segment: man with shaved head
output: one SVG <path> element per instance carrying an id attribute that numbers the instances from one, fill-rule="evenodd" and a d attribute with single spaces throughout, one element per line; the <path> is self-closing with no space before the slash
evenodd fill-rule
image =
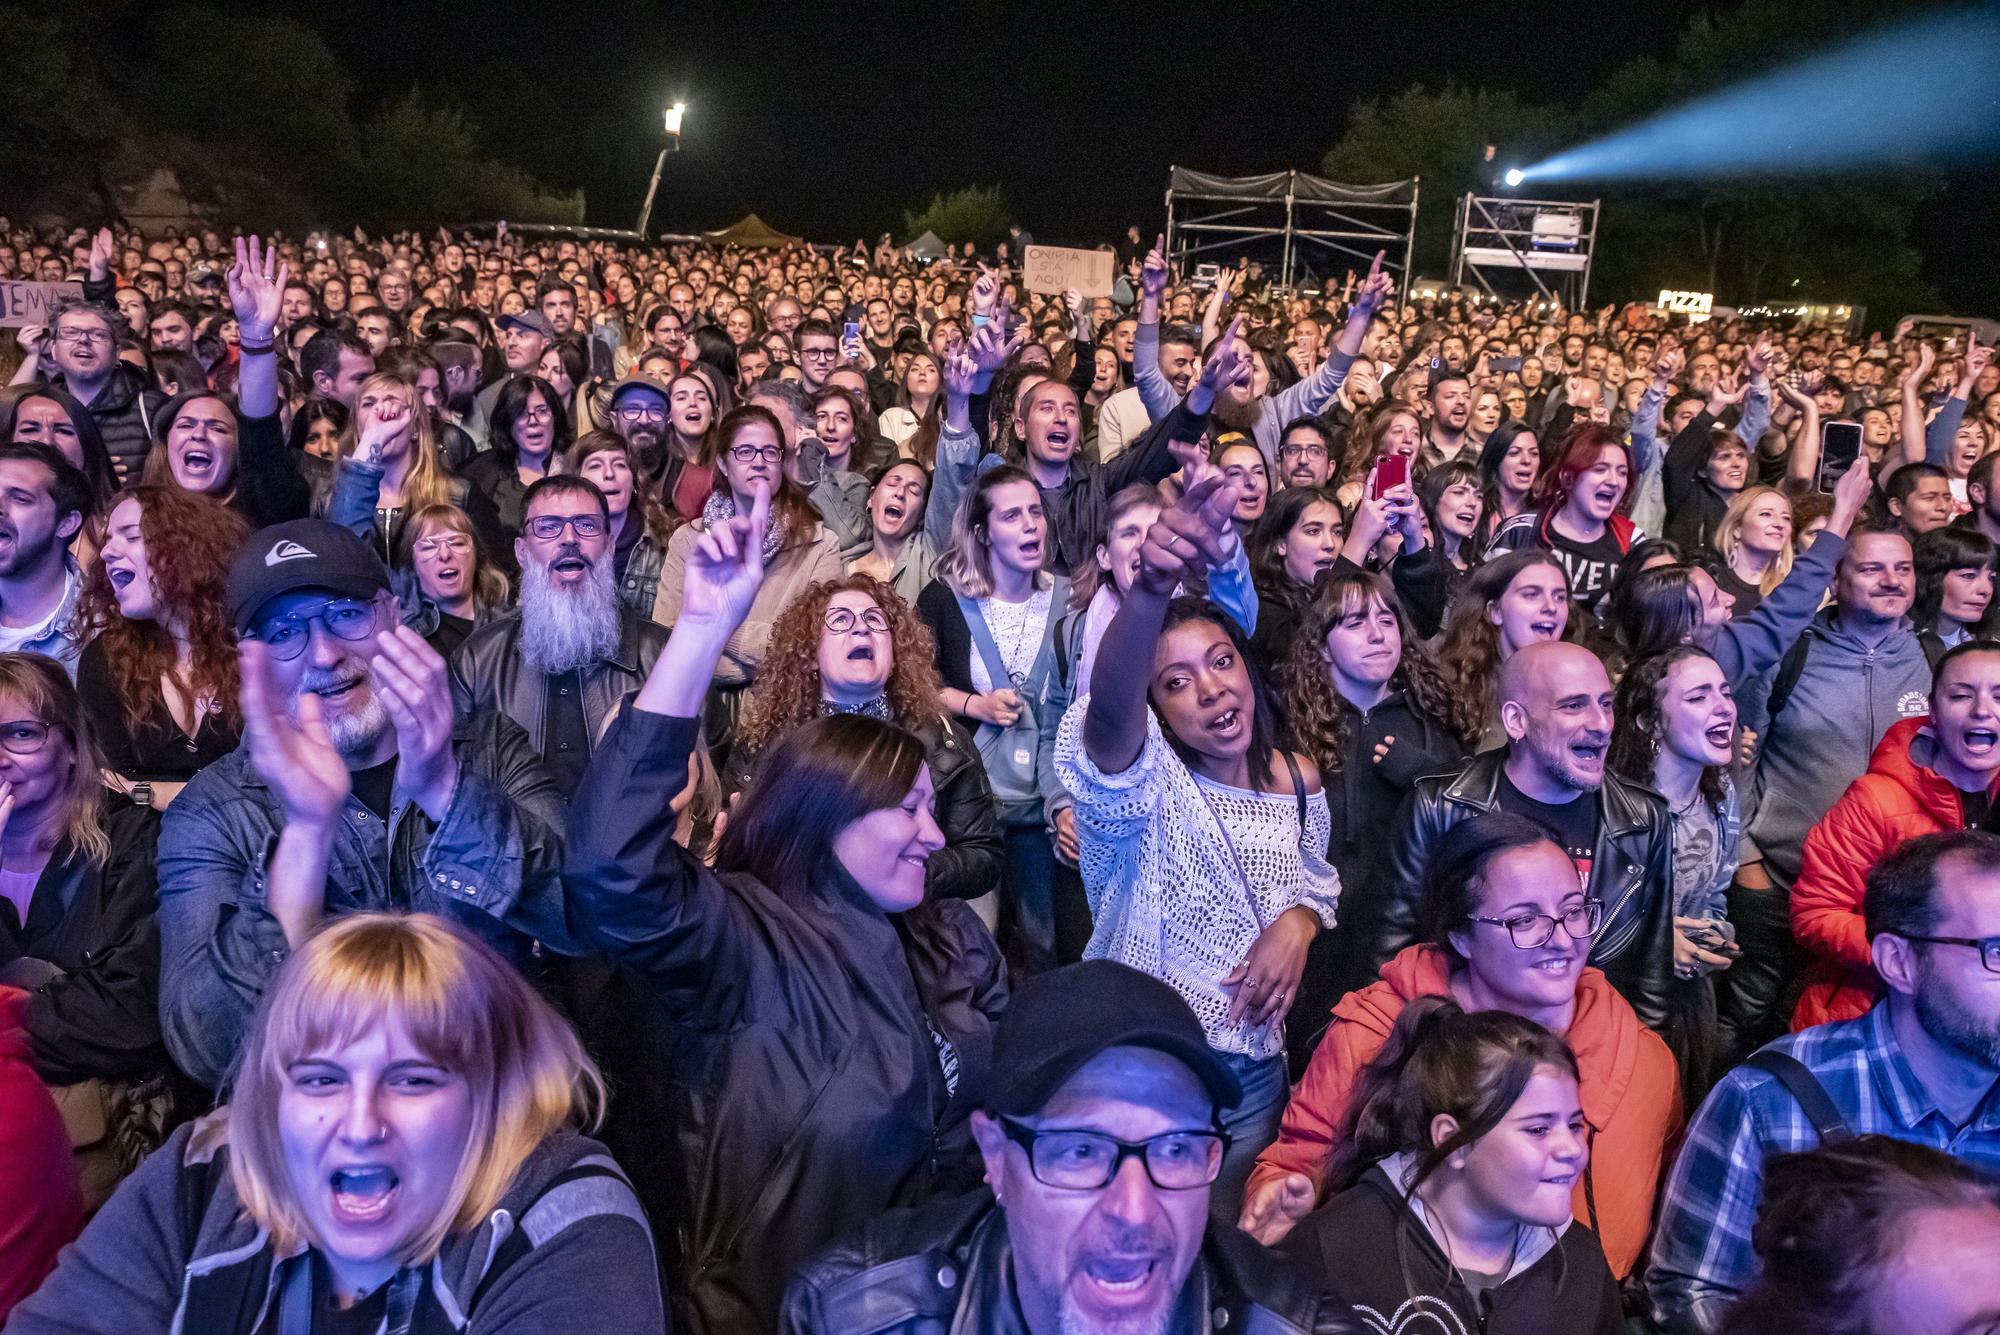
<path id="1" fill-rule="evenodd" d="M 1456 823 L 1483 812 L 1501 810 L 1535 821 L 1567 852 L 1589 896 L 1602 903 L 1602 920 L 1589 955 L 1647 1023 L 1659 1028 L 1666 1020 L 1673 977 L 1672 897 L 1669 811 L 1661 798 L 1606 771 L 1613 721 L 1613 688 L 1601 660 L 1581 646 L 1558 641 L 1527 645 L 1505 661 L 1498 684 L 1500 720 L 1509 740 L 1505 748 L 1474 755 L 1455 772 L 1418 779 L 1397 814 L 1380 883 L 1368 901 L 1385 905 L 1379 922 L 1357 924 L 1368 962 L 1377 966 L 1426 936 L 1433 853 Z"/>

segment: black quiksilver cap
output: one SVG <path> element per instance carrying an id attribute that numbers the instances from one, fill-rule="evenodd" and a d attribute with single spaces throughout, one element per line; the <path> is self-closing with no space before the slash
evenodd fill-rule
<path id="1" fill-rule="evenodd" d="M 279 595 L 305 589 L 323 589 L 342 597 L 371 598 L 391 587 L 388 571 L 369 543 L 351 530 L 323 519 L 307 518 L 277 524 L 254 533 L 236 555 L 228 575 L 227 590 L 230 609 L 239 634 L 249 632 L 264 606 Z"/>

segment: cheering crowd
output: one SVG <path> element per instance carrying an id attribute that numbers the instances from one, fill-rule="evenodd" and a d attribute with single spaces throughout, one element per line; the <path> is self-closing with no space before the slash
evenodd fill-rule
<path id="1" fill-rule="evenodd" d="M 0 805 L 0 1322 L 13 1332 L 1120 1332 L 1844 1332 L 1907 1335 L 2000 1331 L 2000 757 L 2000 368 L 1974 338 L 1450 297 L 1401 302 L 1381 263 L 1316 293 L 1279 289 L 1245 265 L 1198 284 L 1132 228 L 1109 297 L 1028 292 L 1001 252 L 924 262 L 891 245 L 745 250 L 486 233 L 263 237 L 200 229 L 38 231 L 0 219 L 0 278 L 81 283 L 40 325 L 0 335 Z"/>

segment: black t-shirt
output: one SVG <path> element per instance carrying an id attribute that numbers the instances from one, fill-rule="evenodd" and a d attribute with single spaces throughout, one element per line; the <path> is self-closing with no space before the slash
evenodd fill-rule
<path id="1" fill-rule="evenodd" d="M 1552 553 L 1565 570 L 1572 597 L 1582 610 L 1593 612 L 1608 588 L 1612 574 L 1625 553 L 1609 526 L 1597 539 L 1587 543 L 1578 541 L 1562 533 L 1552 522 L 1546 529 Z"/>
<path id="2" fill-rule="evenodd" d="M 343 1309 L 336 1305 L 331 1271 L 316 1250 L 313 1254 L 313 1280 L 315 1299 L 315 1310 L 312 1328 L 314 1335 L 373 1335 L 381 1329 L 386 1318 L 390 1284 L 385 1283 L 350 1307 Z"/>
<path id="3" fill-rule="evenodd" d="M 427 642 L 443 657 L 449 659 L 454 650 L 467 638 L 475 627 L 474 620 L 459 617 L 440 611 L 438 627 L 427 637 Z"/>
<path id="4" fill-rule="evenodd" d="M 1993 829 L 1993 803 L 1988 791 L 1982 790 L 1958 790 L 1964 821 L 1964 829 Z"/>
<path id="5" fill-rule="evenodd" d="M 1720 590 L 1734 599 L 1731 611 L 1732 618 L 1744 616 L 1755 609 L 1764 596 L 1761 587 L 1743 580 L 1725 562 L 1717 561 L 1707 567 Z"/>
<path id="6" fill-rule="evenodd" d="M 1500 776 L 1499 803 L 1501 809 L 1533 821 L 1545 829 L 1552 840 L 1570 856 L 1577 869 L 1580 881 L 1586 891 L 1590 888 L 1592 866 L 1600 821 L 1598 804 L 1593 793 L 1580 793 L 1568 803 L 1547 804 L 1520 792 L 1503 770 Z"/>
<path id="7" fill-rule="evenodd" d="M 380 764 L 351 772 L 352 793 L 368 810 L 386 822 L 389 818 L 397 763 L 397 758 L 393 758 Z"/>

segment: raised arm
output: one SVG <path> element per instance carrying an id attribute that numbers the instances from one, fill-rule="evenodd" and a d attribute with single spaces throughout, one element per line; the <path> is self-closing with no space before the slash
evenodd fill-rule
<path id="1" fill-rule="evenodd" d="M 1319 414 L 1334 397 L 1360 351 L 1375 313 L 1394 291 L 1394 277 L 1383 271 L 1384 252 L 1378 251 L 1342 331 L 1336 340 L 1332 352 L 1316 373 L 1278 394 L 1275 401 L 1278 422 L 1288 421 L 1300 416 Z"/>
<path id="2" fill-rule="evenodd" d="M 1770 422 L 1770 389 L 1769 369 L 1775 352 L 1768 340 L 1760 338 L 1746 353 L 1745 359 L 1748 381 L 1743 401 L 1743 410 L 1734 431 L 1752 453 L 1759 450 L 1761 441 Z"/>
<path id="3" fill-rule="evenodd" d="M 1950 456 L 1953 445 L 1967 409 L 1970 392 L 1979 375 L 1991 359 L 1992 349 L 1978 346 L 1974 335 L 1968 332 L 1968 346 L 1959 381 L 1952 394 L 1926 428 L 1925 439 L 1925 457 L 1928 462 L 1942 467 Z"/>
<path id="4" fill-rule="evenodd" d="M 1160 299 L 1169 277 L 1163 234 L 1145 258 L 1141 273 L 1142 295 L 1134 343 L 1134 380 L 1144 406 L 1153 421 L 1165 417 L 1178 402 L 1179 396 L 1159 368 L 1158 361 L 1160 342 Z"/>
<path id="5" fill-rule="evenodd" d="M 1184 578 L 1201 564 L 1218 565 L 1226 559 L 1220 538 L 1240 497 L 1240 486 L 1197 457 L 1186 462 L 1189 481 L 1179 501 L 1155 522 L 1142 547 L 1139 572 L 1101 641 L 1090 684 L 1090 698 L 1082 730 L 1084 747 L 1093 765 L 1104 774 L 1122 773 L 1137 760 L 1146 742 L 1147 692 L 1154 652 L 1168 604 Z"/>
<path id="6" fill-rule="evenodd" d="M 235 238 L 235 261 L 226 273 L 229 296 L 239 329 L 238 410 L 246 418 L 275 416 L 280 409 L 275 344 L 283 291 L 289 276 L 288 266 L 278 259 L 276 246 L 265 249 L 257 236 Z"/>
<path id="7" fill-rule="evenodd" d="M 1816 478 L 1821 452 L 1821 434 L 1820 417 L 1816 399 L 1818 376 L 1816 372 L 1796 386 L 1782 379 L 1778 383 L 1778 392 L 1794 413 L 1798 422 L 1798 431 L 1787 458 L 1787 477 L 1804 482 Z"/>
<path id="8" fill-rule="evenodd" d="M 1928 342 L 1919 342 L 1915 360 L 1902 385 L 1899 446 L 1903 463 L 1919 462 L 1925 457 L 1926 441 L 1925 415 L 1921 400 L 1922 388 L 1936 366 L 1936 353 Z"/>

